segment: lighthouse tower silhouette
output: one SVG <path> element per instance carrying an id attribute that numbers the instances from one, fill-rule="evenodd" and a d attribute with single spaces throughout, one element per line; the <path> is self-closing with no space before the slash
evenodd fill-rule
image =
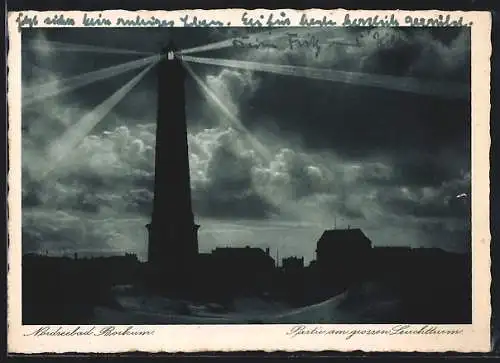
<path id="1" fill-rule="evenodd" d="M 148 262 L 155 272 L 160 283 L 167 287 L 174 289 L 187 289 L 198 254 L 198 231 L 199 225 L 195 224 L 192 210 L 186 117 L 184 84 L 186 75 L 181 61 L 176 54 L 177 49 L 171 41 L 162 51 L 162 58 L 157 67 L 158 75 L 158 87 L 155 165 L 154 197 L 151 223 L 146 226 L 148 230 Z"/>

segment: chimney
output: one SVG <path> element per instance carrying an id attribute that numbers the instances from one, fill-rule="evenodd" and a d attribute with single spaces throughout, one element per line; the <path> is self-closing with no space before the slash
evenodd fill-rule
<path id="1" fill-rule="evenodd" d="M 270 250 L 268 246 L 266 249 L 266 255 L 269 256 L 270 254 Z"/>

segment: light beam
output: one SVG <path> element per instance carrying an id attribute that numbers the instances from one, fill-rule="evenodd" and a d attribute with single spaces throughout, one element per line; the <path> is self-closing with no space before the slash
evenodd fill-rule
<path id="1" fill-rule="evenodd" d="M 47 165 L 40 176 L 40 180 L 49 174 L 66 155 L 76 148 L 76 147 L 91 131 L 132 89 L 146 74 L 155 64 L 155 62 L 143 70 L 131 80 L 114 93 L 76 123 L 68 128 L 61 137 L 60 137 L 50 145 L 47 151 Z"/>
<path id="2" fill-rule="evenodd" d="M 374 87 L 391 90 L 455 99 L 468 99 L 470 92 L 470 87 L 462 83 L 433 81 L 429 81 L 410 77 L 401 77 L 388 75 L 341 71 L 323 68 L 316 68 L 300 66 L 282 65 L 237 60 L 196 57 L 185 55 L 181 55 L 182 61 L 189 62 L 256 71 L 320 80 L 364 86 Z"/>
<path id="3" fill-rule="evenodd" d="M 155 55 L 149 57 L 105 68 L 95 71 L 82 74 L 61 80 L 53 81 L 40 85 L 30 87 L 23 90 L 23 99 L 22 103 L 23 107 L 28 106 L 35 102 L 40 101 L 64 92 L 69 92 L 95 82 L 107 79 L 118 75 L 147 65 L 160 59 L 161 55 Z"/>
<path id="4" fill-rule="evenodd" d="M 258 153 L 263 157 L 266 162 L 269 162 L 271 159 L 271 154 L 269 150 L 252 135 L 249 131 L 242 123 L 239 118 L 230 111 L 219 98 L 210 88 L 193 70 L 187 63 L 183 63 L 184 66 L 205 94 L 205 95 L 209 97 L 222 112 L 226 116 L 230 126 L 247 138 L 247 139 Z"/>
<path id="5" fill-rule="evenodd" d="M 193 70 L 187 63 L 183 63 L 184 66 L 205 94 L 207 96 L 211 99 L 227 118 L 229 122 L 229 126 L 236 130 L 249 142 L 252 147 L 262 158 L 265 164 L 268 165 L 273 161 L 273 157 L 269 149 L 258 140 L 242 123 L 237 116 L 232 113 L 209 87 Z M 266 193 L 265 196 L 275 207 L 279 208 L 281 213 L 285 213 L 303 220 L 300 206 L 296 201 L 288 199 L 284 199 L 277 195 Z"/>
<path id="6" fill-rule="evenodd" d="M 284 36 L 291 32 L 289 28 L 278 28 L 278 30 L 266 31 L 259 32 L 254 34 L 248 34 L 244 36 L 236 37 L 229 39 L 204 45 L 186 49 L 176 52 L 181 55 L 208 51 L 213 50 L 217 50 L 227 48 L 233 46 L 233 42 L 239 40 L 245 40 L 245 42 L 269 41 L 270 40 L 279 38 Z"/>
<path id="7" fill-rule="evenodd" d="M 147 52 L 125 49 L 114 48 L 108 47 L 101 47 L 93 45 L 80 44 L 76 44 L 52 41 L 45 42 L 41 42 L 33 43 L 23 46 L 22 49 L 24 51 L 28 51 L 32 50 L 39 51 L 72 52 L 81 52 L 104 53 L 114 54 L 131 55 L 151 55 L 155 53 L 151 52 Z"/>

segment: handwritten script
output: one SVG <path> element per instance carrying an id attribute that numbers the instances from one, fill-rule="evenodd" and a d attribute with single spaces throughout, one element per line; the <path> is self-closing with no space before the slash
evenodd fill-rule
<path id="1" fill-rule="evenodd" d="M 52 13 L 48 16 L 42 16 L 38 13 L 17 12 L 16 21 L 18 28 L 43 26 L 58 27 L 225 27 L 234 26 L 257 27 L 287 27 L 291 26 L 310 27 L 332 27 L 336 26 L 349 27 L 394 27 L 403 25 L 417 27 L 455 27 L 472 26 L 472 22 L 465 22 L 463 17 L 455 17 L 451 14 L 428 17 L 405 15 L 401 13 L 395 13 L 388 15 L 378 15 L 365 17 L 357 16 L 353 13 L 347 13 L 339 16 L 334 13 L 315 18 L 305 13 L 299 14 L 282 10 L 274 11 L 244 11 L 239 18 L 235 18 L 234 23 L 225 19 L 193 15 L 189 10 L 180 16 L 166 14 L 163 19 L 156 16 L 132 15 L 125 17 L 113 17 L 100 13 L 84 13 L 80 17 L 71 16 L 66 13 Z"/>
<path id="2" fill-rule="evenodd" d="M 325 328 L 317 326 L 297 325 L 289 329 L 285 334 L 293 338 L 301 336 L 319 336 L 324 335 L 343 336 L 347 340 L 359 335 L 367 336 L 374 335 L 384 335 L 388 336 L 403 335 L 459 335 L 463 333 L 463 329 L 457 328 L 447 328 L 430 325 L 425 325 L 420 327 L 416 327 L 411 325 L 397 325 L 390 327 L 368 329 L 358 328 L 351 328 L 347 327 L 343 328 Z"/>
<path id="3" fill-rule="evenodd" d="M 65 328 L 61 326 L 56 327 L 52 326 L 43 326 L 24 334 L 24 336 L 28 336 L 41 337 L 45 336 L 54 337 L 88 336 L 100 336 L 104 337 L 121 336 L 151 336 L 155 334 L 154 330 L 132 326 L 125 327 L 107 326 L 98 328 L 95 326 L 80 326 L 68 328 Z"/>
<path id="4" fill-rule="evenodd" d="M 328 47 L 330 45 L 321 43 L 319 38 L 314 35 L 299 36 L 297 33 L 286 33 L 286 43 L 285 48 L 292 50 L 312 50 L 317 58 L 324 46 Z M 240 48 L 263 49 L 279 49 L 280 47 L 277 43 L 264 40 L 254 39 L 253 41 L 249 36 L 244 36 L 237 39 L 234 39 L 232 43 L 233 47 Z"/>
<path id="5" fill-rule="evenodd" d="M 341 41 L 337 38 L 325 39 L 321 39 L 317 36 L 313 34 L 300 34 L 296 32 L 288 32 L 281 37 L 282 42 L 267 40 L 265 36 L 261 39 L 247 35 L 233 39 L 232 46 L 236 48 L 258 49 L 293 50 L 299 50 L 312 51 L 317 58 L 323 50 L 337 45 L 341 45 L 354 47 L 358 47 L 362 46 L 368 42 L 373 42 L 379 47 L 389 46 L 400 40 L 400 33 L 379 31 L 378 28 L 374 30 L 369 30 L 361 31 L 349 41 L 346 39 Z M 273 35 L 270 31 L 267 35 Z"/>
<path id="6" fill-rule="evenodd" d="M 351 328 L 347 326 L 342 328 L 328 328 L 320 326 L 302 325 L 296 325 L 286 330 L 285 334 L 293 339 L 302 336 L 322 336 L 326 335 L 337 336 L 341 336 L 348 340 L 356 336 L 365 336 L 382 335 L 386 336 L 405 335 L 459 335 L 463 333 L 463 329 L 457 328 L 440 327 L 435 325 L 427 325 L 419 326 L 400 324 L 401 325 L 387 326 L 376 328 Z M 24 336 L 42 337 L 70 337 L 87 336 L 102 337 L 125 336 L 152 336 L 156 333 L 154 329 L 134 326 L 121 327 L 113 326 L 106 326 L 102 327 L 90 326 L 63 327 L 61 326 L 41 326 L 30 331 L 24 334 Z"/>

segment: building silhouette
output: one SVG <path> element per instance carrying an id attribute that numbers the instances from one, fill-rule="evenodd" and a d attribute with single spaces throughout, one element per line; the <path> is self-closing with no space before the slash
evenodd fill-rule
<path id="1" fill-rule="evenodd" d="M 257 269 L 264 270 L 273 270 L 275 266 L 275 260 L 270 256 L 270 252 L 269 248 L 263 249 L 255 247 L 246 246 L 244 247 L 217 247 L 212 252 L 212 259 L 219 264 L 227 265 L 232 267 L 231 270 L 249 271 L 252 275 L 258 273 Z"/>
<path id="2" fill-rule="evenodd" d="M 336 288 L 342 289 L 362 279 L 363 275 L 370 260 L 370 255 L 372 248 L 372 243 L 368 237 L 359 229 L 352 229 L 339 229 L 325 230 L 317 242 L 316 257 L 316 262 L 315 267 L 327 285 Z"/>
<path id="3" fill-rule="evenodd" d="M 304 267 L 304 257 L 300 257 L 290 256 L 292 257 L 283 258 L 282 261 L 282 269 L 286 272 L 293 272 L 302 270 Z"/>
<path id="4" fill-rule="evenodd" d="M 192 209 L 188 151 L 184 85 L 185 81 L 185 72 L 180 59 L 176 55 L 176 47 L 171 43 L 162 51 L 162 58 L 158 65 L 158 91 L 154 195 L 152 217 L 151 222 L 146 226 L 148 230 L 148 262 L 152 269 L 157 273 L 162 275 L 162 284 L 187 288 L 190 272 L 195 264 L 198 253 L 198 241 L 197 234 L 199 225 L 195 224 Z"/>
<path id="5" fill-rule="evenodd" d="M 244 247 L 217 247 L 209 253 L 200 253 L 197 268 L 198 278 L 197 293 L 207 296 L 216 294 L 218 297 L 229 298 L 244 295 L 257 295 L 270 290 L 274 285 L 275 261 L 270 255 L 269 247 L 265 250 L 255 247 L 246 246 Z"/>
<path id="6" fill-rule="evenodd" d="M 245 292 L 254 292 L 266 290 L 269 287 L 275 266 L 275 261 L 270 255 L 269 249 L 264 250 L 260 248 L 247 246 L 243 247 L 217 247 L 212 251 L 211 256 L 213 270 L 219 272 L 215 279 L 218 283 L 222 283 L 227 286 L 233 291 L 237 290 Z"/>

